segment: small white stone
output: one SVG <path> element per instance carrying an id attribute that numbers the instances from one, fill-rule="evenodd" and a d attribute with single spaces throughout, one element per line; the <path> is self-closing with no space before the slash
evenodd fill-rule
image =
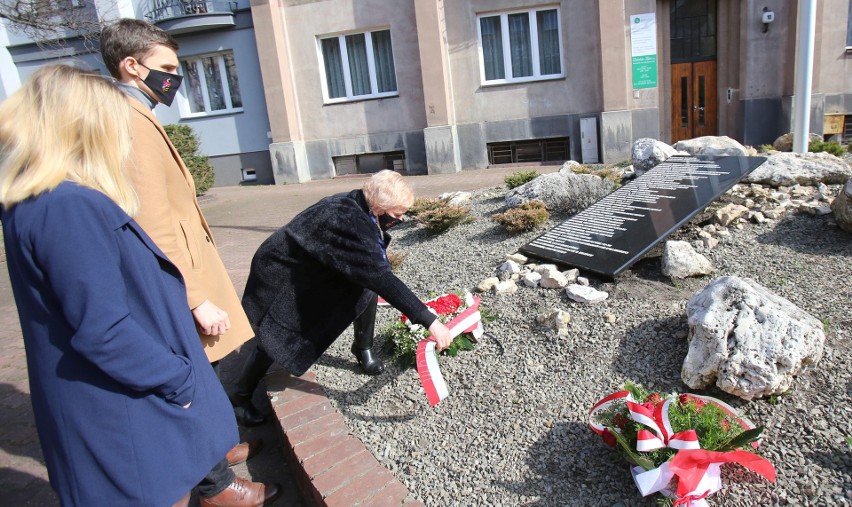
<path id="1" fill-rule="evenodd" d="M 515 253 L 513 254 L 509 254 L 505 256 L 506 260 L 515 262 L 519 264 L 524 264 L 527 262 L 528 258 L 525 256 L 519 253 Z"/>
<path id="2" fill-rule="evenodd" d="M 575 301 L 583 303 L 594 303 L 602 301 L 608 298 L 608 293 L 603 291 L 599 291 L 591 287 L 574 284 L 570 284 L 565 290 L 567 296 Z"/>
<path id="3" fill-rule="evenodd" d="M 508 281 L 499 282 L 492 287 L 492 292 L 497 295 L 504 294 L 511 294 L 517 292 L 518 288 L 514 280 L 506 280 Z"/>
<path id="4" fill-rule="evenodd" d="M 531 272 L 524 275 L 522 279 L 523 284 L 528 287 L 534 288 L 538 287 L 540 281 L 543 275 L 533 272 Z"/>
<path id="5" fill-rule="evenodd" d="M 585 277 L 579 277 L 579 275 L 576 279 L 576 283 L 579 285 L 585 286 L 589 286 L 589 279 Z"/>
<path id="6" fill-rule="evenodd" d="M 489 277 L 484 280 L 477 285 L 476 290 L 478 292 L 486 292 L 491 290 L 500 280 L 496 277 Z"/>

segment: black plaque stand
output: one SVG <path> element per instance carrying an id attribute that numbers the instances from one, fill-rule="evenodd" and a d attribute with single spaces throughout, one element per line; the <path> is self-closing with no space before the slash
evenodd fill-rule
<path id="1" fill-rule="evenodd" d="M 765 161 L 765 157 L 736 157 L 700 158 L 685 156 L 674 156 L 522 247 L 520 251 L 528 255 L 579 268 L 613 279 L 639 259 L 660 241 L 676 230 Z"/>

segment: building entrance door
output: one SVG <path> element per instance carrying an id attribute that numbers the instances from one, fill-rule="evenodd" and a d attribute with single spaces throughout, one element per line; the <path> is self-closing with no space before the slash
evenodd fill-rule
<path id="1" fill-rule="evenodd" d="M 717 4 L 716 0 L 670 0 L 671 106 L 672 143 L 685 139 L 717 134 L 717 64 L 716 60 Z"/>
<path id="2" fill-rule="evenodd" d="M 671 64 L 672 121 L 672 143 L 684 139 L 717 134 L 717 98 L 716 75 L 716 61 L 703 61 L 699 62 Z"/>

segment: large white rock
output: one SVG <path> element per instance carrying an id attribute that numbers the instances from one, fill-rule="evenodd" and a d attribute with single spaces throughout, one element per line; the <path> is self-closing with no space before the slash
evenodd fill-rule
<path id="1" fill-rule="evenodd" d="M 637 177 L 674 155 L 678 154 L 677 150 L 665 143 L 651 138 L 642 138 L 635 140 L 632 146 L 631 159 L 632 166 Z"/>
<path id="2" fill-rule="evenodd" d="M 691 389 L 703 389 L 713 384 L 726 392 L 748 399 L 782 393 L 791 388 L 794 378 L 804 367 L 816 364 L 822 356 L 825 336 L 821 322 L 786 300 L 750 279 L 734 277 L 719 277 L 696 294 L 687 302 L 687 313 L 690 330 L 689 350 L 682 367 L 681 378 Z"/>
<path id="3" fill-rule="evenodd" d="M 461 205 L 471 200 L 472 195 L 471 192 L 461 191 L 457 191 L 440 194 L 437 199 L 446 199 L 448 205 Z"/>
<path id="4" fill-rule="evenodd" d="M 506 194 L 505 201 L 506 207 L 515 208 L 526 202 L 537 200 L 543 202 L 548 210 L 555 211 L 576 212 L 582 210 L 612 192 L 615 188 L 614 182 L 589 174 L 557 173 L 551 173 L 542 175 L 525 184 L 511 190 Z"/>
<path id="5" fill-rule="evenodd" d="M 826 152 L 817 153 L 775 153 L 769 156 L 766 161 L 743 179 L 744 182 L 758 183 L 775 187 L 782 186 L 792 186 L 796 184 L 811 186 L 816 186 L 820 183 L 831 184 L 842 184 L 852 176 L 852 167 L 843 160 Z"/>
<path id="6" fill-rule="evenodd" d="M 725 136 L 704 136 L 692 139 L 679 141 L 672 148 L 676 150 L 686 152 L 694 156 L 748 156 L 748 152 L 744 146 L 732 138 Z"/>
<path id="7" fill-rule="evenodd" d="M 662 257 L 662 271 L 664 275 L 668 277 L 681 279 L 693 276 L 699 276 L 709 274 L 713 272 L 714 268 L 712 264 L 706 257 L 695 251 L 693 247 L 686 241 L 667 241 L 665 245 Z"/>
<path id="8" fill-rule="evenodd" d="M 564 163 L 560 168 L 559 172 L 564 174 L 567 173 L 573 174 L 576 170 L 581 168 L 583 166 L 578 162 L 573 160 L 569 160 Z"/>
<path id="9" fill-rule="evenodd" d="M 838 195 L 831 204 L 831 208 L 834 214 L 835 221 L 840 228 L 848 232 L 852 233 L 852 177 L 845 184 Z"/>
<path id="10" fill-rule="evenodd" d="M 787 133 L 780 136 L 773 142 L 773 148 L 782 152 L 791 152 L 792 150 L 794 133 Z M 823 139 L 822 135 L 815 133 L 810 133 L 808 143 L 815 141 L 822 141 Z"/>

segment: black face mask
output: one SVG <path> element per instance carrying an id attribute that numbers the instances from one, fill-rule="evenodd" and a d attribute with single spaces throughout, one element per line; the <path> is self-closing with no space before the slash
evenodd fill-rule
<path id="1" fill-rule="evenodd" d="M 403 222 L 403 220 L 395 218 L 389 214 L 385 213 L 378 217 L 378 222 L 379 226 L 382 231 L 386 231 L 391 228 Z"/>
<path id="2" fill-rule="evenodd" d="M 149 70 L 148 76 L 143 81 L 155 96 L 158 101 L 167 106 L 171 105 L 174 99 L 182 81 L 182 76 L 175 74 L 168 73 L 154 69 L 149 68 L 140 62 L 139 64 Z"/>

